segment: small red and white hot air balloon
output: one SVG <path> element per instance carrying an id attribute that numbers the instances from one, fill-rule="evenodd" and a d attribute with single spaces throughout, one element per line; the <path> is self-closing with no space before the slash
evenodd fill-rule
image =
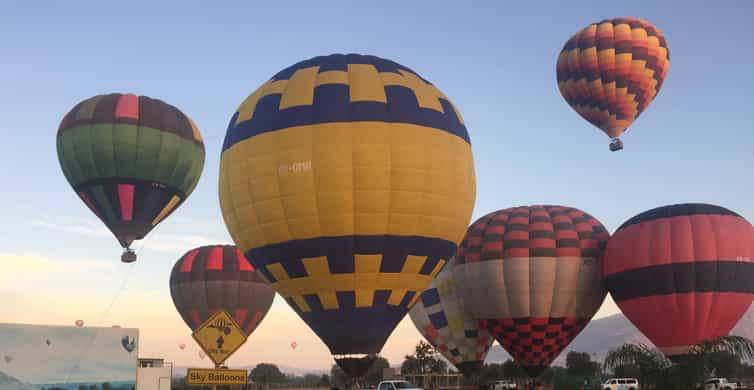
<path id="1" fill-rule="evenodd" d="M 84 321 L 82 320 L 76 320 L 75 322 L 75 326 L 78 327 L 83 327 L 84 323 Z"/>

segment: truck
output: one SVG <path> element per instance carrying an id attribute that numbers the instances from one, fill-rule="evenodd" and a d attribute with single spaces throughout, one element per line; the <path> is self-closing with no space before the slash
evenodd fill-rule
<path id="1" fill-rule="evenodd" d="M 513 390 L 517 388 L 517 384 L 515 382 L 508 380 L 497 380 L 491 384 L 491 390 Z"/>
<path id="2" fill-rule="evenodd" d="M 604 390 L 639 390 L 639 381 L 635 378 L 612 378 L 604 382 L 600 387 Z"/>
<path id="3" fill-rule="evenodd" d="M 412 383 L 405 380 L 386 380 L 379 382 L 376 390 L 423 390 L 423 389 Z"/>
<path id="4" fill-rule="evenodd" d="M 710 378 L 705 380 L 703 390 L 734 390 L 742 388 L 739 383 L 735 382 L 730 382 L 725 378 Z"/>

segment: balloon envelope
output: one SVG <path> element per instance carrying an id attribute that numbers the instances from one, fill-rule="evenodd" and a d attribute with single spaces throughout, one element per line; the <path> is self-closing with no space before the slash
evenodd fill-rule
<path id="1" fill-rule="evenodd" d="M 82 327 L 84 325 L 84 321 L 82 320 L 76 320 L 75 322 L 75 326 L 78 327 Z"/>
<path id="2" fill-rule="evenodd" d="M 480 321 L 473 319 L 465 306 L 453 274 L 454 260 L 450 261 L 432 282 L 409 312 L 410 317 L 416 327 L 425 339 L 449 361 L 465 375 L 470 376 L 480 370 L 489 349 L 494 341 L 493 337 Z"/>
<path id="3" fill-rule="evenodd" d="M 497 340 L 531 376 L 538 376 L 580 332 L 600 307 L 606 295 L 601 283 L 601 265 L 603 249 L 610 235 L 600 222 L 588 214 L 575 208 L 560 206 L 529 206 L 505 209 L 487 214 L 472 224 L 459 248 L 454 271 L 458 287 L 473 317 L 482 321 L 494 335 Z"/>
<path id="4" fill-rule="evenodd" d="M 475 184 L 473 160 L 467 131 L 459 112 L 438 89 L 405 66 L 377 57 L 352 54 L 316 57 L 285 68 L 251 94 L 239 107 L 229 123 L 222 154 L 220 173 L 220 199 L 224 220 L 233 240 L 272 285 L 335 355 L 372 355 L 379 352 L 390 334 L 453 252 L 469 221 L 474 204 Z M 367 364 L 349 364 L 351 375 Z"/>
<path id="5" fill-rule="evenodd" d="M 723 207 L 706 204 L 679 204 L 656 208 L 637 215 L 620 226 L 607 245 L 604 266 L 604 282 L 612 297 L 626 317 L 663 352 L 670 357 L 686 353 L 690 347 L 704 340 L 726 335 L 730 332 L 751 304 L 754 296 L 754 227 L 740 215 Z"/>
<path id="6" fill-rule="evenodd" d="M 57 137 L 57 151 L 63 173 L 79 197 L 104 223 L 125 249 L 135 240 L 141 239 L 185 201 L 196 185 L 203 169 L 205 151 L 199 131 L 190 118 L 173 106 L 151 97 L 114 93 L 89 98 L 76 105 L 61 121 Z M 135 260 L 134 252 L 127 251 L 122 259 L 129 262 Z"/>
<path id="7" fill-rule="evenodd" d="M 648 106 L 659 92 L 664 82 L 669 66 L 669 52 L 665 37 L 659 29 L 643 19 L 627 17 L 605 20 L 591 24 L 578 32 L 566 42 L 557 60 L 557 82 L 562 95 L 570 106 L 581 116 L 612 138 L 618 138 L 626 129 Z"/>
<path id="8" fill-rule="evenodd" d="M 253 332 L 267 313 L 273 301 L 275 292 L 257 273 L 254 268 L 238 250 L 234 245 L 209 245 L 190 250 L 176 262 L 170 276 L 170 292 L 176 308 L 186 324 L 194 331 L 218 310 L 226 310 L 247 336 Z"/>

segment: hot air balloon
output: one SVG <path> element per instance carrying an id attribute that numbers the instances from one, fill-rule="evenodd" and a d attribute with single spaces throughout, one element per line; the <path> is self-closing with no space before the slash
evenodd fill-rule
<path id="1" fill-rule="evenodd" d="M 12 363 L 13 357 L 9 355 L 5 355 L 4 358 L 5 362 L 8 364 Z"/>
<path id="2" fill-rule="evenodd" d="M 645 20 L 627 17 L 605 20 L 591 24 L 578 32 L 566 42 L 557 60 L 557 80 L 560 91 L 565 100 L 579 115 L 604 132 L 612 139 L 610 151 L 622 150 L 623 145 L 619 137 L 648 106 L 660 91 L 669 67 L 669 53 L 667 43 L 661 31 Z"/>
<path id="3" fill-rule="evenodd" d="M 204 352 L 200 350 L 199 352 L 198 350 L 198 356 L 201 357 L 199 358 L 203 360 L 205 356 Z"/>
<path id="4" fill-rule="evenodd" d="M 218 310 L 226 310 L 247 336 L 253 332 L 267 313 L 273 301 L 275 292 L 260 276 L 236 247 L 229 245 L 211 245 L 192 249 L 182 256 L 173 267 L 170 277 L 170 292 L 176 308 L 186 324 L 194 331 Z"/>
<path id="5" fill-rule="evenodd" d="M 475 197 L 474 165 L 468 133 L 459 112 L 436 87 L 405 66 L 375 56 L 338 54 L 308 59 L 282 70 L 252 93 L 239 107 L 229 122 L 221 158 L 220 201 L 226 225 L 237 246 L 326 345 L 344 370 L 353 376 L 364 374 L 397 324 L 455 250 L 470 219 Z"/>
<path id="6" fill-rule="evenodd" d="M 78 327 L 83 327 L 84 323 L 84 321 L 82 320 L 76 320 L 75 322 L 75 326 Z"/>
<path id="7" fill-rule="evenodd" d="M 134 351 L 136 347 L 136 341 L 134 337 L 130 337 L 126 335 L 124 335 L 121 340 L 121 344 L 124 349 L 128 352 L 130 353 Z"/>
<path id="8" fill-rule="evenodd" d="M 454 260 L 450 261 L 432 282 L 409 312 L 410 317 L 416 327 L 425 339 L 461 372 L 468 377 L 478 372 L 481 368 L 488 351 L 492 344 L 494 339 L 487 329 L 471 317 L 465 307 L 453 275 Z"/>
<path id="9" fill-rule="evenodd" d="M 61 120 L 57 137 L 57 151 L 63 173 L 79 197 L 104 223 L 124 249 L 122 262 L 134 262 L 136 257 L 130 246 L 134 240 L 141 239 L 185 201 L 196 185 L 203 169 L 205 152 L 200 134 L 195 124 L 177 108 L 161 101 L 144 96 L 115 93 L 88 98 L 77 105 Z"/>
<path id="10" fill-rule="evenodd" d="M 754 227 L 745 219 L 731 210 L 718 206 L 706 204 L 678 204 L 653 209 L 637 215 L 621 225 L 610 240 L 606 249 L 603 274 L 605 284 L 615 302 L 630 321 L 670 359 L 688 352 L 689 348 L 701 341 L 727 335 L 743 315 L 754 299 Z"/>
<path id="11" fill-rule="evenodd" d="M 295 342 L 291 342 L 290 344 L 291 348 L 295 350 L 296 349 L 298 344 L 296 343 L 298 342 L 293 341 Z"/>
<path id="12" fill-rule="evenodd" d="M 186 344 L 182 343 L 179 346 L 180 349 L 183 350 L 186 348 Z"/>
<path id="13" fill-rule="evenodd" d="M 51 346 L 51 341 L 48 339 L 47 338 L 45 342 L 47 346 Z"/>
<path id="14" fill-rule="evenodd" d="M 472 224 L 459 247 L 454 272 L 458 289 L 472 316 L 487 326 L 497 340 L 532 377 L 538 376 L 580 332 L 600 307 L 607 293 L 601 285 L 601 265 L 603 249 L 610 235 L 597 219 L 578 209 L 561 206 L 525 206 L 501 210 L 485 215 Z"/>

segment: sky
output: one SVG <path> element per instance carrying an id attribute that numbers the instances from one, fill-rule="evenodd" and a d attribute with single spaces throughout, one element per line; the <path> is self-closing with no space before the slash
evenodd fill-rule
<path id="1" fill-rule="evenodd" d="M 121 340 L 124 336 L 135 340 L 138 346 L 138 329 L 89 328 L 85 327 L 32 325 L 20 324 L 0 324 L 0 343 L 4 360 L 0 364 L 0 372 L 27 383 L 36 384 L 70 383 L 116 381 L 136 381 L 136 361 L 138 354 L 137 350 L 130 352 L 122 347 Z M 10 361 L 5 360 L 6 356 L 12 357 Z M 89 353 L 81 353 L 82 349 Z"/>
<path id="2" fill-rule="evenodd" d="M 611 232 L 632 215 L 657 206 L 683 202 L 713 202 L 753 219 L 751 168 L 754 158 L 750 148 L 754 137 L 749 95 L 754 90 L 753 1 L 686 1 L 682 5 L 653 1 L 609 2 L 605 1 L 529 2 L 476 1 L 278 2 L 135 1 L 121 2 L 81 1 L 3 1 L 0 16 L 0 127 L 3 151 L 0 155 L 0 265 L 0 322 L 71 324 L 78 318 L 92 325 L 119 325 L 140 328 L 140 355 L 163 357 L 180 365 L 208 365 L 199 358 L 188 329 L 174 310 L 167 281 L 174 261 L 191 248 L 208 243 L 232 243 L 222 220 L 218 198 L 218 166 L 225 129 L 236 108 L 251 92 L 282 68 L 313 56 L 349 52 L 378 55 L 410 67 L 441 89 L 462 112 L 471 138 L 477 178 L 477 196 L 472 220 L 494 210 L 525 204 L 559 204 L 580 208 L 598 218 Z M 127 91 L 158 98 L 178 107 L 195 120 L 204 138 L 207 156 L 202 177 L 193 195 L 139 245 L 139 261 L 131 266 L 119 263 L 120 247 L 69 187 L 56 158 L 55 135 L 61 117 L 77 103 L 95 94 Z M 567 38 L 590 23 L 623 15 L 646 19 L 664 31 L 670 50 L 670 69 L 660 94 L 624 136 L 625 150 L 609 153 L 607 137 L 572 111 L 559 93 L 555 78 L 555 61 Z M 332 363 L 327 349 L 279 297 L 254 335 L 227 363 L 232 366 L 266 361 L 301 368 L 327 368 Z M 407 315 L 382 350 L 392 364 L 398 364 L 420 338 Z M 596 317 L 617 313 L 616 305 L 608 298 Z M 289 343 L 297 340 L 298 348 L 291 352 Z M 191 346 L 179 351 L 180 342 Z"/>

